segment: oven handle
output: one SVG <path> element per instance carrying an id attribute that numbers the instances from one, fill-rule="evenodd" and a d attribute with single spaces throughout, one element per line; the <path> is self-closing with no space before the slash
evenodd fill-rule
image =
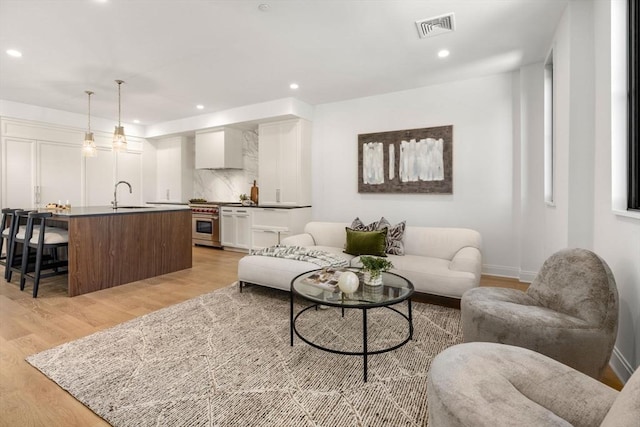
<path id="1" fill-rule="evenodd" d="M 195 219 L 211 219 L 212 217 L 212 215 L 210 214 L 195 214 L 195 213 L 191 216 Z M 217 219 L 217 216 L 216 217 Z"/>

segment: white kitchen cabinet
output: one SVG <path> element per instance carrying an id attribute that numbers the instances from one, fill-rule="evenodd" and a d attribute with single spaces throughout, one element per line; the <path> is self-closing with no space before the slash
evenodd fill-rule
<path id="1" fill-rule="evenodd" d="M 220 208 L 221 228 L 221 242 L 223 247 L 227 248 L 248 250 L 251 245 L 251 208 L 237 207 L 227 207 L 223 206 Z"/>
<path id="2" fill-rule="evenodd" d="M 36 141 L 30 140 L 7 138 L 3 138 L 2 169 L 2 207 L 21 208 L 25 208 L 35 207 L 37 203 L 37 192 L 35 168 Z"/>
<path id="3" fill-rule="evenodd" d="M 225 128 L 219 129 L 196 132 L 195 145 L 195 169 L 243 169 L 242 145 L 243 147 L 242 131 L 234 128 Z"/>
<path id="4" fill-rule="evenodd" d="M 191 198 L 193 194 L 193 153 L 191 149 L 193 143 L 189 144 L 187 137 L 172 137 L 170 138 L 165 138 L 154 141 L 156 152 L 157 169 L 156 170 L 156 196 L 154 200 L 159 201 L 185 202 Z"/>
<path id="5" fill-rule="evenodd" d="M 48 203 L 69 202 L 73 205 L 80 205 L 82 200 L 82 152 L 72 145 L 27 139 L 11 138 L 3 138 L 3 177 L 2 206 L 29 209 L 27 208 L 42 207 Z"/>
<path id="6" fill-rule="evenodd" d="M 60 202 L 64 204 L 68 201 L 73 206 L 78 206 L 82 204 L 82 153 L 77 146 L 43 141 L 38 141 L 38 157 L 39 199 L 41 205 Z"/>
<path id="7" fill-rule="evenodd" d="M 113 198 L 114 181 L 110 178 L 115 175 L 115 171 L 114 155 L 111 151 L 103 148 L 98 148 L 98 155 L 94 157 L 85 158 L 85 178 L 86 182 L 85 197 L 85 206 L 109 206 Z"/>
<path id="8" fill-rule="evenodd" d="M 307 206 L 311 204 L 311 123 L 303 119 L 292 119 L 283 121 L 259 124 L 259 168 L 260 204 L 272 206 Z"/>
<path id="9" fill-rule="evenodd" d="M 111 188 L 111 194 L 113 197 L 113 189 L 116 182 L 123 180 L 128 182 L 132 188 L 132 192 L 129 194 L 129 188 L 124 184 L 119 185 L 117 194 L 118 200 L 118 205 L 122 206 L 131 205 L 142 205 L 142 155 L 138 152 L 121 152 L 116 154 L 116 179 Z"/>
<path id="10" fill-rule="evenodd" d="M 286 237 L 304 232 L 304 227 L 311 219 L 311 208 L 253 208 L 251 218 L 251 249 L 259 249 L 277 244 Z"/>
<path id="11" fill-rule="evenodd" d="M 111 150 L 111 134 L 104 132 L 95 132 L 98 156 L 94 158 L 83 158 L 81 149 L 84 133 L 78 129 L 25 120 L 1 118 L 0 123 L 0 132 L 2 148 L 0 165 L 1 197 L 2 207 L 28 208 L 41 207 L 47 203 L 68 202 L 73 206 L 86 206 L 109 205 L 113 198 L 114 183 L 124 179 L 132 184 L 133 195 L 119 187 L 118 198 L 121 204 L 142 205 L 142 140 L 135 137 L 129 138 L 129 152 L 114 154 Z"/>

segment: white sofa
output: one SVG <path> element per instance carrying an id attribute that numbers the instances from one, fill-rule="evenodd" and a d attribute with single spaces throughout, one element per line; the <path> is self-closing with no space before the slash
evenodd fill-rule
<path id="1" fill-rule="evenodd" d="M 386 254 L 395 267 L 390 271 L 401 275 L 411 281 L 418 292 L 459 299 L 465 291 L 479 285 L 481 270 L 481 236 L 477 231 L 460 228 L 415 227 L 407 226 L 403 238 L 405 256 Z M 249 283 L 289 290 L 291 282 L 297 275 L 320 267 L 312 262 L 252 255 L 247 255 L 238 262 L 238 279 L 241 285 Z M 344 253 L 347 223 L 324 222 L 310 222 L 305 227 L 303 234 L 291 236 L 282 240 L 282 245 L 308 247 L 330 252 L 344 258 L 354 267 L 360 267 L 359 257 Z"/>

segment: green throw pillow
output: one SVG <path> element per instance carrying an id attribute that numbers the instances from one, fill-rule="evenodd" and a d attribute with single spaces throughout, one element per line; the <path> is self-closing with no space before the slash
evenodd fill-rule
<path id="1" fill-rule="evenodd" d="M 346 248 L 344 252 L 355 256 L 366 255 L 371 255 L 375 256 L 386 257 L 385 251 L 386 243 L 387 228 L 375 231 L 359 231 L 346 227 Z"/>

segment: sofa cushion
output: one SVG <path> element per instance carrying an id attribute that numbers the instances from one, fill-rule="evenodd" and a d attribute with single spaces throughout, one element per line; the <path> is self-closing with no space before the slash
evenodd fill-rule
<path id="1" fill-rule="evenodd" d="M 467 290 L 477 286 L 477 279 L 474 274 L 468 272 L 456 271 L 450 269 L 450 262 L 447 260 L 436 258 L 413 255 L 406 255 L 402 256 L 392 255 L 388 255 L 389 260 L 393 263 L 394 267 L 391 272 L 398 273 L 412 282 L 416 291 L 458 298 Z"/>
<path id="2" fill-rule="evenodd" d="M 292 279 L 300 274 L 321 268 L 317 265 L 310 262 L 271 257 L 249 255 L 240 259 L 238 263 L 238 280 L 244 282 L 267 286 L 289 291 Z"/>
<path id="3" fill-rule="evenodd" d="M 345 252 L 349 254 L 357 256 L 362 255 L 386 256 L 385 252 L 387 229 L 375 231 L 359 231 L 346 227 L 346 245 Z"/>
<path id="4" fill-rule="evenodd" d="M 366 225 L 361 221 L 359 217 L 356 217 L 353 221 L 350 227 L 351 229 L 359 231 L 374 231 L 380 229 L 378 228 L 379 222 L 377 221 L 373 222 L 367 225 Z"/>
<path id="5" fill-rule="evenodd" d="M 386 244 L 385 252 L 389 254 L 400 255 L 404 255 L 404 246 L 403 241 L 406 223 L 406 221 L 403 221 L 393 226 L 389 222 L 385 217 L 382 217 L 378 223 L 377 228 L 378 230 L 387 229 Z"/>

